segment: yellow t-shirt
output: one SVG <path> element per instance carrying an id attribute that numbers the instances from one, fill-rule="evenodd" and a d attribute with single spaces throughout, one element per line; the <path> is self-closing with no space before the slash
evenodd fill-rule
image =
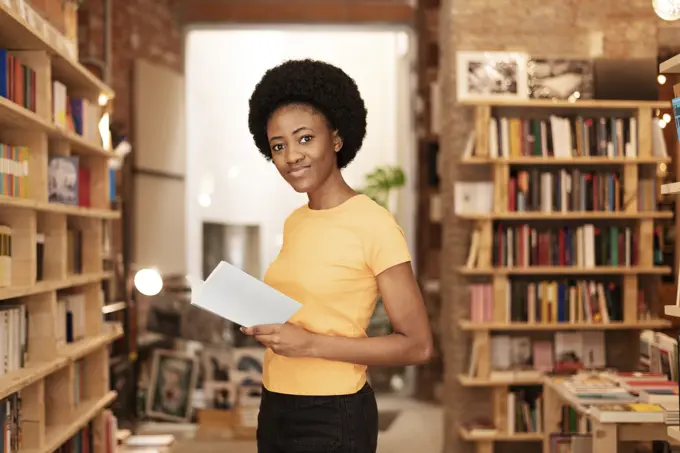
<path id="1" fill-rule="evenodd" d="M 314 210 L 305 205 L 295 210 L 284 223 L 283 245 L 278 256 L 267 270 L 264 280 L 267 284 L 304 305 L 289 321 L 315 333 L 348 337 L 366 337 L 366 329 L 374 311 L 378 295 L 376 276 L 388 268 L 401 263 L 408 262 L 411 258 L 403 232 L 390 212 L 365 195 L 357 195 L 332 209 Z M 291 358 L 278 355 L 268 348 L 265 355 L 263 384 L 269 391 L 286 394 L 307 395 L 338 395 L 356 393 L 366 382 L 366 366 L 313 358 Z"/>

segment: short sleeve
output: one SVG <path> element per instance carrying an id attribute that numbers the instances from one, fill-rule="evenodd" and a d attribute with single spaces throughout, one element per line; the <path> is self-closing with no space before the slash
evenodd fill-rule
<path id="1" fill-rule="evenodd" d="M 377 276 L 385 270 L 398 264 L 411 261 L 411 257 L 403 229 L 399 226 L 394 217 L 388 210 L 375 216 L 373 221 L 369 223 L 365 237 L 365 247 L 367 263 L 373 274 Z"/>

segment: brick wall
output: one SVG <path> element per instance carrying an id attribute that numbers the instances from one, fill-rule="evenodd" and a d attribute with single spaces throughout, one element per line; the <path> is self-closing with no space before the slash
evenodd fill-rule
<path id="1" fill-rule="evenodd" d="M 680 30 L 676 24 L 663 23 L 653 12 L 650 0 L 630 0 L 624 3 L 613 0 L 585 1 L 540 0 L 443 0 L 440 21 L 442 89 L 444 118 L 440 143 L 445 171 L 441 180 L 442 204 L 445 208 L 442 245 L 442 274 L 443 319 L 442 340 L 445 357 L 445 452 L 465 453 L 474 451 L 474 444 L 461 441 L 457 435 L 459 423 L 479 415 L 490 415 L 489 396 L 488 389 L 478 390 L 460 387 L 456 379 L 457 374 L 466 369 L 468 352 L 470 338 L 458 328 L 457 320 L 469 317 L 465 288 L 467 281 L 455 273 L 456 267 L 463 265 L 467 255 L 470 233 L 468 225 L 453 216 L 453 184 L 465 170 L 467 179 L 472 168 L 455 166 L 464 149 L 467 136 L 472 125 L 470 109 L 460 107 L 455 104 L 455 50 L 524 50 L 532 54 L 556 57 L 587 57 L 600 52 L 607 57 L 656 57 L 659 47 L 680 46 Z M 523 445 L 508 443 L 505 451 L 539 451 L 538 443 Z M 504 451 L 500 442 L 494 451 Z M 608 337 L 609 345 L 614 338 Z"/>
<path id="2" fill-rule="evenodd" d="M 181 0 L 114 0 L 112 15 L 112 77 L 111 84 L 116 93 L 113 118 L 123 123 L 125 129 L 129 130 L 132 109 L 131 102 L 131 80 L 134 58 L 143 58 L 153 62 L 163 64 L 178 71 L 183 71 L 183 46 L 182 31 L 178 13 Z M 103 59 L 104 0 L 87 0 L 81 8 L 79 16 L 79 50 L 81 59 L 90 58 Z"/>

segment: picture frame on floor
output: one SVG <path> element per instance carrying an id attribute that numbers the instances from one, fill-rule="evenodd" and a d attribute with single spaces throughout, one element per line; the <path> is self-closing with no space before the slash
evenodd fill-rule
<path id="1" fill-rule="evenodd" d="M 241 348 L 233 348 L 233 369 L 236 371 L 261 375 L 263 372 L 263 363 L 266 349 L 263 347 L 245 347 Z"/>
<path id="2" fill-rule="evenodd" d="M 232 382 L 228 382 L 206 381 L 204 385 L 204 396 L 207 407 L 219 410 L 229 410 L 234 409 L 237 403 L 237 386 Z"/>
<path id="3" fill-rule="evenodd" d="M 529 56 L 524 52 L 480 51 L 458 51 L 456 56 L 457 80 L 457 97 L 459 101 L 470 100 L 518 99 L 529 99 L 529 90 L 527 68 Z"/>
<path id="4" fill-rule="evenodd" d="M 148 391 L 146 397 L 146 405 L 145 412 L 148 417 L 171 421 L 185 422 L 190 420 L 192 413 L 192 396 L 195 388 L 198 375 L 198 360 L 191 355 L 175 351 L 159 349 L 153 352 L 152 367 Z"/>
<path id="5" fill-rule="evenodd" d="M 230 348 L 205 347 L 201 352 L 201 366 L 203 370 L 203 375 L 204 383 L 211 381 L 226 382 L 231 380 L 230 376 L 233 366 L 233 354 Z"/>

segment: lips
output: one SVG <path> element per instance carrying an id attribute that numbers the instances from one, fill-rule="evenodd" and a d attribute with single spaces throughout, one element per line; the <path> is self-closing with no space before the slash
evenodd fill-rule
<path id="1" fill-rule="evenodd" d="M 293 169 L 289 170 L 288 174 L 293 177 L 300 177 L 305 175 L 308 171 L 310 167 L 311 166 L 305 166 L 303 167 L 297 167 Z"/>

